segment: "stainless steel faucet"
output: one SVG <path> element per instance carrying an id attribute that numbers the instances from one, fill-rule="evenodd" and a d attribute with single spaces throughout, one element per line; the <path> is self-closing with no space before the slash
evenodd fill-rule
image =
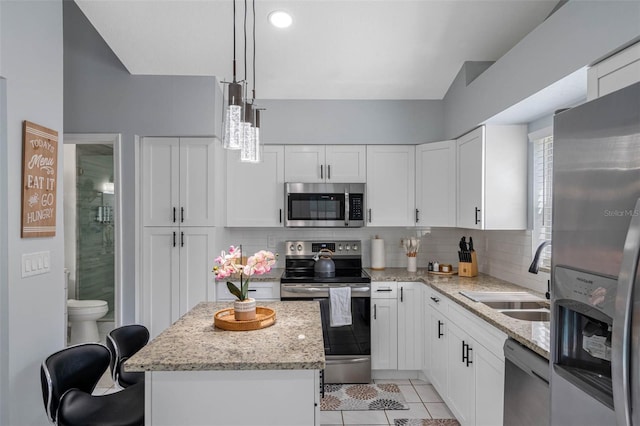
<path id="1" fill-rule="evenodd" d="M 528 270 L 528 272 L 535 274 L 537 274 L 539 269 L 539 259 L 542 251 L 545 247 L 546 246 L 551 244 L 551 241 L 545 241 L 540 244 L 536 250 L 533 260 Z"/>

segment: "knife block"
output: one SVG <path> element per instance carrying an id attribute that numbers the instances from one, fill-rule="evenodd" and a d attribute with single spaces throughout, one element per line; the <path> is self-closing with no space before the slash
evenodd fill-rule
<path id="1" fill-rule="evenodd" d="M 464 277 L 474 277 L 478 275 L 478 268 L 476 252 L 471 250 L 471 262 L 459 262 L 458 275 Z"/>

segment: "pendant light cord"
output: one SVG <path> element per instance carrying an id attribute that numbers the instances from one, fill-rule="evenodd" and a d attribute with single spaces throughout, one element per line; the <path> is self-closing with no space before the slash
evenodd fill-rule
<path id="1" fill-rule="evenodd" d="M 253 12 L 253 34 L 252 32 L 253 40 L 253 59 L 252 63 L 253 69 L 253 82 L 252 97 L 255 104 L 256 80 L 256 75 L 255 71 L 256 67 L 256 36 L 255 31 L 256 25 L 255 2 L 255 0 L 252 0 Z"/>
<path id="2" fill-rule="evenodd" d="M 248 84 L 247 67 L 247 0 L 244 0 L 244 75 L 246 84 Z"/>
<path id="3" fill-rule="evenodd" d="M 233 81 L 235 84 L 236 80 L 236 0 L 233 0 Z"/>

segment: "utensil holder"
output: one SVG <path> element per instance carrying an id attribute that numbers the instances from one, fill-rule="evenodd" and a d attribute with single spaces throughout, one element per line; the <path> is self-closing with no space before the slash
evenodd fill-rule
<path id="1" fill-rule="evenodd" d="M 476 252 L 472 250 L 471 255 L 471 262 L 459 262 L 458 275 L 464 277 L 474 277 L 478 275 L 478 269 Z"/>

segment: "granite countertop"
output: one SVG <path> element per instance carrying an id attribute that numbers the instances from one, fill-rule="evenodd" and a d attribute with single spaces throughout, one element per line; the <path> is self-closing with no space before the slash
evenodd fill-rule
<path id="1" fill-rule="evenodd" d="M 124 363 L 125 371 L 174 371 L 197 370 L 260 370 L 323 369 L 325 365 L 324 347 L 319 304 L 313 301 L 259 302 L 260 306 L 268 307 L 276 310 L 276 321 L 274 325 L 263 329 L 250 331 L 226 331 L 214 327 L 213 318 L 215 311 L 231 307 L 231 302 L 201 302 Z"/>
<path id="2" fill-rule="evenodd" d="M 459 291 L 525 291 L 544 299 L 544 295 L 534 291 L 481 273 L 476 277 L 459 277 L 458 275 L 448 276 L 429 274 L 426 269 L 419 269 L 415 272 L 409 272 L 404 268 L 387 268 L 381 271 L 366 269 L 373 281 L 388 281 L 421 282 L 440 292 L 459 305 L 468 310 L 530 349 L 547 359 L 550 359 L 550 322 L 532 322 L 511 318 L 479 302 L 475 302 L 460 294 Z"/>

